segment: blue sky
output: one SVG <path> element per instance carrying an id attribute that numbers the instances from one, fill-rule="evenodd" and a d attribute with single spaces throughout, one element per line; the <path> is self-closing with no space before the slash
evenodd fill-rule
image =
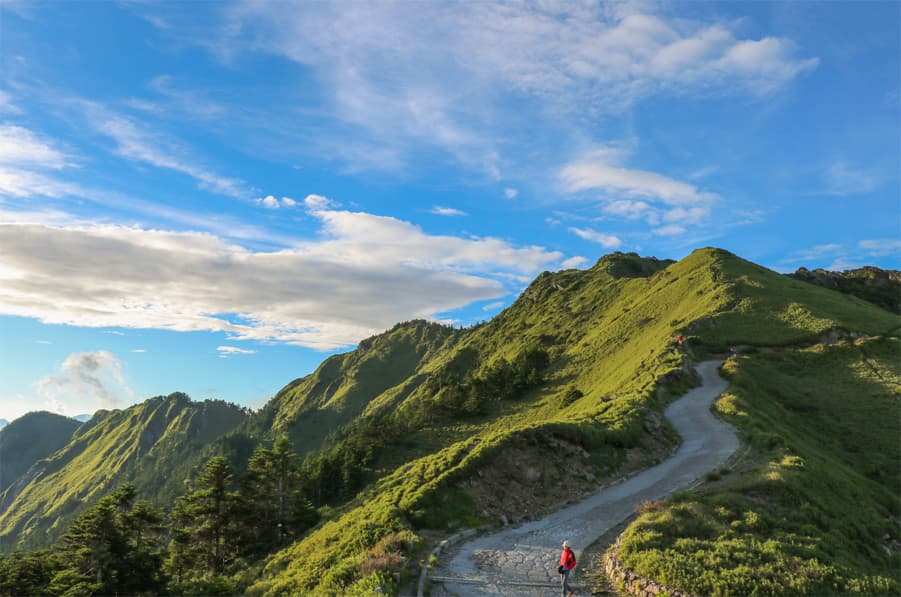
<path id="1" fill-rule="evenodd" d="M 403 320 L 423 317 L 466 325 L 494 316 L 540 271 L 589 266 L 613 249 L 678 259 L 700 246 L 720 246 L 775 270 L 901 265 L 899 74 L 901 5 L 896 2 L 618 3 L 287 3 L 3 2 L 0 21 L 0 417 L 10 419 L 40 408 L 72 415 L 119 407 L 180 389 L 197 399 L 216 397 L 256 407 L 289 381 L 312 371 L 324 357 Z"/>

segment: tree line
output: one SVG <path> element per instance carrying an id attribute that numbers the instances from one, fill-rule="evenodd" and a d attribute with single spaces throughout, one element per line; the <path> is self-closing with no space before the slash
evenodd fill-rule
<path id="1" fill-rule="evenodd" d="M 241 592 L 232 577 L 269 553 L 293 541 L 318 521 L 318 514 L 304 493 L 301 466 L 288 438 L 280 437 L 271 448 L 257 447 L 249 459 L 246 474 L 236 480 L 233 468 L 223 456 L 210 459 L 184 495 L 176 499 L 167 516 L 145 500 L 138 499 L 136 486 L 127 482 L 80 515 L 53 548 L 29 552 L 16 551 L 0 556 L 0 595 L 57 595 L 70 597 L 96 595 L 202 595 L 231 594 Z"/>

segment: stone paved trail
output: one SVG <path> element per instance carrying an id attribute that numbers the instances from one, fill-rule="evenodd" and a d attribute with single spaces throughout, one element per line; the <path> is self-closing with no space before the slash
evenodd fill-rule
<path id="1" fill-rule="evenodd" d="M 496 595 L 523 597 L 547 597 L 561 593 L 556 567 L 562 541 L 568 538 L 578 559 L 581 551 L 610 529 L 627 518 L 640 503 L 661 498 L 675 491 L 687 488 L 706 473 L 722 465 L 738 448 L 739 442 L 732 427 L 713 416 L 710 410 L 711 403 L 727 388 L 727 382 L 718 375 L 719 361 L 706 361 L 695 366 L 702 379 L 702 385 L 690 391 L 666 409 L 665 414 L 683 439 L 676 453 L 665 461 L 544 518 L 465 542 L 439 562 L 430 575 L 433 597 Z M 571 577 L 570 585 L 580 585 L 578 577 Z"/>

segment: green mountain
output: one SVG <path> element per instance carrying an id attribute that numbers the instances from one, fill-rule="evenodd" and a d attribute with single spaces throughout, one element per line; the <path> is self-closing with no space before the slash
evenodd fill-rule
<path id="1" fill-rule="evenodd" d="M 67 444 L 81 423 L 71 418 L 44 411 L 27 413 L 0 430 L 0 495 L 35 463 L 53 453 Z"/>
<path id="2" fill-rule="evenodd" d="M 356 416 L 327 441 L 334 460 L 359 458 L 362 490 L 336 510 L 331 519 L 300 541 L 271 557 L 251 593 L 268 594 L 363 590 L 370 582 L 390 586 L 391 566 L 380 569 L 373 561 L 397 561 L 400 545 L 414 546 L 424 530 L 482 523 L 485 504 L 501 502 L 509 484 L 484 487 L 478 473 L 491 470 L 501 458 L 528 463 L 530 445 L 556 446 L 560 452 L 576 454 L 600 476 L 614 472 L 627 461 L 626 454 L 653 443 L 646 427 L 648 412 L 657 411 L 692 380 L 684 377 L 682 356 L 673 346 L 681 334 L 695 353 L 724 352 L 734 346 L 793 347 L 848 333 L 875 335 L 897 332 L 901 320 L 858 298 L 793 280 L 717 249 L 702 249 L 677 263 L 623 254 L 606 255 L 590 270 L 541 274 L 512 306 L 486 324 L 465 330 L 430 330 L 422 323 L 407 324 L 366 343 L 357 351 L 326 362 L 312 376 L 293 382 L 280 395 L 306 407 L 269 412 L 269 421 L 283 420 L 299 433 L 321 438 L 322 431 L 311 431 L 328 405 L 329 387 L 340 377 L 344 394 L 353 394 Z M 344 374 L 343 363 L 355 362 L 376 345 L 390 346 L 398 331 L 428 339 L 429 348 L 415 352 L 428 357 L 404 361 L 413 374 L 380 386 Z M 340 446 L 357 444 L 363 437 L 370 451 L 340 453 Z M 519 479 L 524 492 L 548 492 L 547 487 Z M 334 473 L 351 477 L 355 471 L 336 466 Z"/>
<path id="3" fill-rule="evenodd" d="M 125 482 L 135 483 L 141 496 L 157 504 L 167 504 L 184 491 L 183 483 L 190 475 L 197 454 L 206 446 L 241 423 L 248 415 L 242 408 L 217 400 L 193 402 L 185 394 L 175 393 L 165 397 L 160 396 L 123 410 L 97 411 L 89 422 L 79 425 L 70 440 L 34 465 L 3 493 L 0 514 L 0 544 L 5 549 L 16 547 L 34 548 L 50 545 L 80 513 Z"/>
<path id="4" fill-rule="evenodd" d="M 844 271 L 830 271 L 822 269 L 808 270 L 802 267 L 790 276 L 800 280 L 861 298 L 894 313 L 901 313 L 901 271 L 895 270 L 884 270 L 870 266 Z"/>
<path id="5" fill-rule="evenodd" d="M 689 359 L 729 353 L 792 354 L 815 350 L 823 342 L 893 342 L 901 327 L 899 316 L 854 296 L 775 273 L 719 249 L 705 248 L 677 262 L 617 253 L 602 257 L 591 269 L 541 273 L 511 306 L 489 322 L 462 330 L 423 321 L 409 321 L 362 342 L 355 350 L 326 359 L 314 373 L 289 383 L 260 411 L 248 417 L 220 403 L 216 406 L 234 416 L 207 433 L 195 432 L 199 406 L 180 396 L 154 399 L 125 411 L 101 412 L 77 432 L 71 443 L 45 461 L 0 516 L 0 534 L 22 545 L 45 545 L 66 526 L 81 505 L 95 501 L 123 481 L 134 481 L 141 495 L 168 509 L 188 478 L 212 455 L 220 493 L 228 489 L 228 461 L 240 477 L 254 454 L 258 464 L 271 457 L 254 451 L 285 435 L 304 458 L 297 480 L 302 496 L 317 508 L 322 521 L 273 553 L 218 565 L 201 580 L 208 589 L 262 595 L 301 594 L 372 594 L 376 586 L 391 594 L 409 577 L 427 544 L 459 528 L 537 516 L 608 479 L 663 456 L 676 442 L 659 416 L 666 404 L 694 383 Z M 853 425 L 862 440 L 846 443 L 859 451 L 882 450 L 887 459 L 872 461 L 876 468 L 898 463 L 897 455 L 867 434 L 893 432 L 890 427 Z M 777 445 L 797 430 L 816 448 L 816 427 L 795 430 L 789 416 L 776 425 L 758 424 L 762 445 Z M 806 377 L 820 375 L 824 369 L 799 360 L 787 400 L 793 400 Z M 864 578 L 888 569 L 894 560 L 878 551 L 865 553 Z M 859 558 L 832 553 L 841 564 L 832 577 L 853 578 Z M 825 508 L 806 540 L 817 541 L 839 510 Z M 879 356 L 876 383 L 894 383 L 890 357 Z M 774 559 L 795 556 L 786 542 L 775 547 Z M 837 486 L 857 481 L 851 474 L 829 477 Z M 900 510 L 898 500 L 879 495 L 882 504 Z M 819 411 L 826 426 L 835 413 L 825 406 Z M 854 401 L 844 400 L 842 414 L 856 410 Z M 761 384 L 769 392 L 781 386 Z"/>

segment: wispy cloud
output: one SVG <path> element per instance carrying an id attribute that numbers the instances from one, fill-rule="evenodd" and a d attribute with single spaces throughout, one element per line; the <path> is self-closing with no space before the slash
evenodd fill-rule
<path id="1" fill-rule="evenodd" d="M 702 191 L 692 184 L 676 180 L 655 172 L 628 168 L 622 165 L 628 152 L 616 147 L 604 147 L 593 151 L 565 165 L 560 173 L 560 179 L 566 192 L 576 193 L 589 190 L 597 190 L 626 197 L 652 199 L 658 200 L 668 205 L 681 206 L 708 203 L 719 197 L 714 193 Z"/>
<path id="2" fill-rule="evenodd" d="M 52 141 L 41 137 L 29 129 L 19 126 L 4 124 L 0 126 L 0 164 L 55 169 L 60 169 L 72 165 L 72 159 L 55 146 Z"/>
<path id="3" fill-rule="evenodd" d="M 620 246 L 623 242 L 616 236 L 602 233 L 592 229 L 571 227 L 569 230 L 581 238 L 591 242 L 597 243 L 606 248 L 614 248 Z"/>
<path id="4" fill-rule="evenodd" d="M 424 148 L 440 148 L 464 165 L 494 179 L 503 179 L 510 163 L 509 144 L 523 140 L 521 132 L 527 125 L 535 148 L 543 142 L 533 124 L 544 121 L 556 136 L 574 130 L 585 113 L 619 115 L 642 99 L 659 94 L 729 94 L 765 96 L 818 65 L 817 57 L 802 57 L 790 39 L 774 37 L 742 38 L 728 24 L 672 16 L 640 4 L 446 3 L 408 4 L 403 2 L 363 3 L 318 2 L 315 6 L 247 1 L 222 5 L 220 27 L 206 28 L 167 14 L 159 31 L 182 42 L 188 40 L 212 51 L 227 63 L 244 53 L 263 52 L 278 55 L 301 65 L 314 77 L 323 101 L 314 107 L 331 117 L 334 125 L 315 145 L 329 148 L 325 155 L 343 154 L 350 165 L 397 168 Z M 165 77 L 156 83 L 162 93 L 173 93 L 173 79 Z M 506 109 L 512 101 L 523 110 L 515 114 Z M 145 17 L 158 12 L 152 8 L 140 7 Z"/>
<path id="5" fill-rule="evenodd" d="M 877 240 L 860 240 L 857 246 L 871 256 L 884 256 L 893 255 L 901 257 L 901 240 L 895 239 L 881 239 Z"/>
<path id="6" fill-rule="evenodd" d="M 879 178 L 874 171 L 854 167 L 845 162 L 835 162 L 828 170 L 826 174 L 826 185 L 825 194 L 842 196 L 846 195 L 863 194 L 873 191 L 879 185 Z"/>
<path id="7" fill-rule="evenodd" d="M 429 213 L 442 216 L 465 216 L 469 214 L 461 210 L 453 208 L 447 207 L 437 206 L 433 206 L 429 211 Z"/>
<path id="8" fill-rule="evenodd" d="M 508 199 L 514 199 L 518 196 L 519 192 L 516 188 L 514 188 L 508 187 L 504 189 L 504 196 Z"/>
<path id="9" fill-rule="evenodd" d="M 200 188 L 219 194 L 248 200 L 254 191 L 242 180 L 221 175 L 202 163 L 185 144 L 174 137 L 134 118 L 116 112 L 108 107 L 93 101 L 79 100 L 74 103 L 82 108 L 87 120 L 95 130 L 116 142 L 115 152 L 126 159 L 181 173 L 194 179 Z"/>
<path id="10" fill-rule="evenodd" d="M 254 354 L 258 351 L 255 350 L 223 345 L 224 346 L 218 346 L 216 350 L 220 353 L 220 357 L 226 357 L 232 355 L 247 355 Z"/>
<path id="11" fill-rule="evenodd" d="M 292 248 L 273 252 L 251 251 L 210 234 L 156 230 L 110 225 L 0 224 L 0 268 L 22 274 L 4 282 L 0 313 L 35 318 L 47 323 L 65 323 L 89 327 L 153 328 L 180 331 L 202 330 L 226 332 L 236 339 L 272 340 L 324 349 L 345 346 L 411 317 L 428 317 L 478 301 L 507 295 L 505 280 L 531 275 L 560 263 L 565 255 L 536 246 L 519 247 L 498 239 L 429 235 L 411 223 L 388 217 L 349 211 L 319 210 L 309 212 L 320 222 L 320 241 L 296 242 Z"/>

